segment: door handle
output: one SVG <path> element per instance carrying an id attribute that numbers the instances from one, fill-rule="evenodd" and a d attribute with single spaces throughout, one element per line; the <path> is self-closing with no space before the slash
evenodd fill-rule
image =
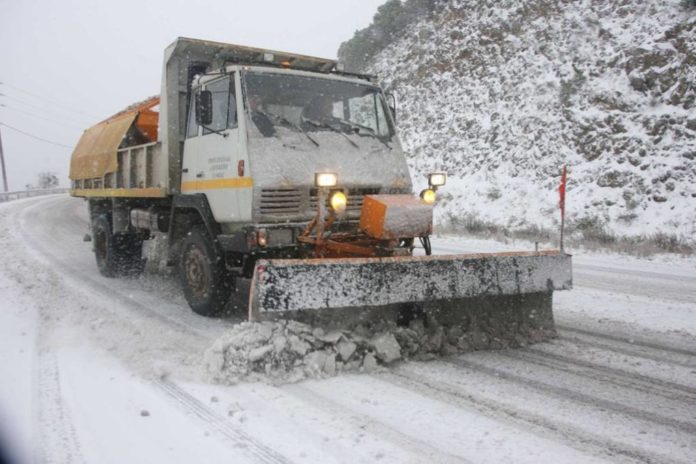
<path id="1" fill-rule="evenodd" d="M 204 172 L 200 172 L 196 174 L 196 178 L 200 178 L 204 177 Z"/>
<path id="2" fill-rule="evenodd" d="M 189 169 L 188 171 L 188 168 L 183 168 L 182 171 L 184 173 L 188 173 Z"/>

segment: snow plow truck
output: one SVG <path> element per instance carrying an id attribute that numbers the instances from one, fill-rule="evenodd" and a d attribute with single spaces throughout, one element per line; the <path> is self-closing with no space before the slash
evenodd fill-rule
<path id="1" fill-rule="evenodd" d="M 503 326 L 510 335 L 532 328 L 553 331 L 552 292 L 572 287 L 571 256 L 555 250 L 493 254 L 431 255 L 430 238 L 439 189 L 445 188 L 446 173 L 429 173 L 428 187 L 416 195 L 397 133 L 395 99 L 381 90 L 373 76 L 345 72 L 335 60 L 179 37 L 165 52 L 160 96 L 140 102 L 86 130 L 73 151 L 70 169 L 71 195 L 87 199 L 93 249 L 100 274 L 110 277 L 136 274 L 144 270 L 143 242 L 158 237 L 166 244 L 167 263 L 177 267 L 184 295 L 193 311 L 204 316 L 218 316 L 239 307 L 253 321 L 286 318 L 344 326 L 376 316 L 402 322 L 426 313 L 447 320 Z"/>

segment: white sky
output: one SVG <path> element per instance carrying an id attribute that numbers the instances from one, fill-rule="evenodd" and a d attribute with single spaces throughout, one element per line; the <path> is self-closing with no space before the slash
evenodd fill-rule
<path id="1" fill-rule="evenodd" d="M 368 25 L 377 9 L 385 0 L 198 0 L 194 1 L 168 0 L 147 1 L 143 0 L 0 0 L 0 86 L 0 122 L 40 137 L 72 147 L 76 144 L 83 130 L 134 102 L 159 93 L 163 49 L 178 36 L 183 36 L 293 52 L 335 59 L 338 46 L 353 35 L 354 31 Z M 59 174 L 63 186 L 68 186 L 67 175 L 71 150 L 32 139 L 2 126 L 1 130 L 10 190 L 19 190 L 29 183 L 35 184 L 38 171 L 53 171 Z M 28 92 L 44 98 L 37 98 L 24 92 Z"/>

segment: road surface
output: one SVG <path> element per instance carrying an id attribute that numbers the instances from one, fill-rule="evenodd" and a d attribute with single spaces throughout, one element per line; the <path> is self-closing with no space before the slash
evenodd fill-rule
<path id="1" fill-rule="evenodd" d="M 82 200 L 57 195 L 0 204 L 0 242 L 3 264 L 0 274 L 0 429 L 6 444 L 22 462 L 70 463 L 177 462 L 341 463 L 618 462 L 696 463 L 696 260 L 660 257 L 648 260 L 610 255 L 576 253 L 574 260 L 575 290 L 555 293 L 555 312 L 560 334 L 557 340 L 523 349 L 474 353 L 428 362 L 403 362 L 375 374 L 354 374 L 277 386 L 254 382 L 228 386 L 211 383 L 202 363 L 202 352 L 239 320 L 210 320 L 190 313 L 173 275 L 149 273 L 138 279 L 111 280 L 98 275 L 89 243 L 81 242 L 87 228 L 86 208 Z M 492 251 L 520 248 L 520 245 L 444 236 L 433 241 L 436 253 Z"/>

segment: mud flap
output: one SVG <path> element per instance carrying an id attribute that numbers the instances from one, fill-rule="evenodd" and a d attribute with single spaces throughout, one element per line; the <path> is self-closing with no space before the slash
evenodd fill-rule
<path id="1" fill-rule="evenodd" d="M 320 312 L 341 319 L 349 312 L 395 308 L 399 305 L 424 303 L 431 308 L 441 309 L 450 308 L 447 312 L 468 312 L 467 306 L 482 304 L 486 306 L 497 301 L 505 305 L 500 311 L 510 312 L 530 301 L 548 301 L 547 316 L 551 317 L 550 296 L 553 291 L 571 289 L 572 283 L 571 256 L 557 251 L 379 258 L 355 258 L 296 260 L 261 260 L 257 263 L 251 285 L 248 317 L 253 321 L 273 319 L 280 317 L 303 319 Z M 462 301 L 469 304 L 454 304 Z"/>

